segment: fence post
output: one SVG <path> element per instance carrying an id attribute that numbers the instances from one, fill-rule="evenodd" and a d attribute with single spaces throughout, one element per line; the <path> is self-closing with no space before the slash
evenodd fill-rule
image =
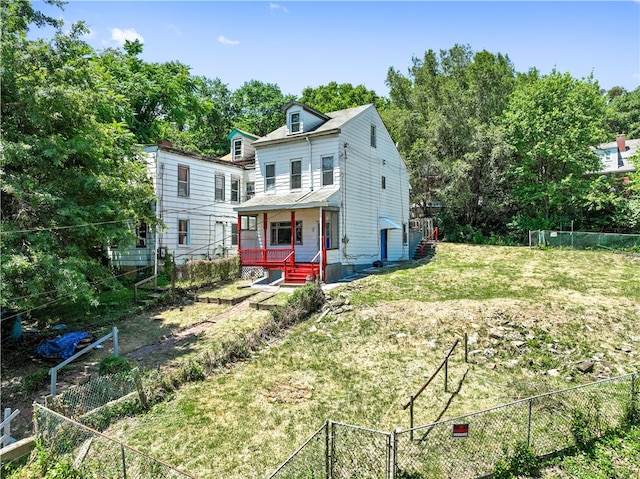
<path id="1" fill-rule="evenodd" d="M 114 326 L 112 330 L 112 334 L 113 334 L 112 338 L 113 342 L 113 352 L 114 356 L 118 357 L 119 355 L 118 335 L 118 331 L 117 327 Z"/>
<path id="2" fill-rule="evenodd" d="M 410 401 L 410 440 L 413 441 L 413 437 L 414 417 L 414 396 L 411 396 Z"/>
<path id="3" fill-rule="evenodd" d="M 448 394 L 448 355 L 446 359 L 445 358 L 444 373 L 444 383 L 445 381 L 444 388 L 444 392 Z"/>
<path id="4" fill-rule="evenodd" d="M 328 479 L 330 478 L 331 468 L 331 463 L 330 440 L 330 421 L 328 418 L 325 422 L 325 463 L 326 469 L 325 478 Z"/>
<path id="5" fill-rule="evenodd" d="M 51 370 L 50 368 L 51 381 L 51 385 L 50 392 L 51 390 L 51 395 L 55 397 L 56 395 L 57 372 L 57 369 L 53 368 Z"/>
<path id="6" fill-rule="evenodd" d="M 634 410 L 636 406 L 636 397 L 635 378 L 636 374 L 635 373 L 631 375 L 631 406 Z"/>
<path id="7" fill-rule="evenodd" d="M 392 447 L 392 443 L 391 434 L 387 434 L 387 452 L 385 464 L 385 478 L 387 479 L 391 479 L 391 469 Z"/>
<path id="8" fill-rule="evenodd" d="M 330 464 L 329 479 L 333 479 L 333 472 L 335 460 L 335 425 L 331 422 L 329 422 L 331 429 L 331 437 L 330 441 L 331 445 L 330 460 Z"/>
<path id="9" fill-rule="evenodd" d="M 392 460 L 392 464 L 390 478 L 393 479 L 395 478 L 397 471 L 397 459 L 398 439 L 397 428 L 395 428 L 393 432 L 393 441 Z"/>
<path id="10" fill-rule="evenodd" d="M 468 363 L 468 334 L 466 331 L 464 334 L 464 353 L 465 363 Z"/>
<path id="11" fill-rule="evenodd" d="M 4 413 L 3 422 L 4 424 L 3 429 L 1 434 L 4 439 L 0 445 L 0 447 L 4 447 L 9 444 L 10 434 L 10 422 L 11 408 L 5 408 Z"/>
<path id="12" fill-rule="evenodd" d="M 527 446 L 531 446 L 531 437 L 530 439 L 531 429 L 532 409 L 532 404 L 533 400 L 529 398 L 528 405 L 528 410 L 527 431 Z"/>
<path id="13" fill-rule="evenodd" d="M 123 479 L 126 479 L 127 477 L 126 469 L 125 452 L 123 444 L 120 444 L 121 450 L 122 465 L 123 471 Z"/>

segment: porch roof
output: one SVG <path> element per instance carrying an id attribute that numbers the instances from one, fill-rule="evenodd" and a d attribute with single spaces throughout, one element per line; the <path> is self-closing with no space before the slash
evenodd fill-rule
<path id="1" fill-rule="evenodd" d="M 339 207 L 341 199 L 339 189 L 335 187 L 328 188 L 324 187 L 317 190 L 309 192 L 298 192 L 281 195 L 265 195 L 253 198 L 245 202 L 241 206 L 233 207 L 236 212 L 262 211 L 269 211 L 283 209 L 303 209 L 325 207 Z"/>

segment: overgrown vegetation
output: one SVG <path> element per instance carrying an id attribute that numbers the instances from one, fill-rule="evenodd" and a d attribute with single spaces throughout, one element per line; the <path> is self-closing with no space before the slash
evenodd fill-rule
<path id="1" fill-rule="evenodd" d="M 237 279 L 240 273 L 240 263 L 239 256 L 236 255 L 229 258 L 216 259 L 212 260 L 191 260 L 179 265 L 172 265 L 172 272 L 176 277 L 179 283 L 188 285 L 197 284 L 210 284 L 216 282 L 224 282 Z"/>
<path id="2" fill-rule="evenodd" d="M 513 446 L 513 450 L 509 452 L 507 447 L 503 448 L 504 458 L 496 463 L 493 474 L 494 479 L 513 479 L 517 477 L 540 477 L 540 464 L 533 448 L 526 444 L 526 442 L 518 442 Z"/>

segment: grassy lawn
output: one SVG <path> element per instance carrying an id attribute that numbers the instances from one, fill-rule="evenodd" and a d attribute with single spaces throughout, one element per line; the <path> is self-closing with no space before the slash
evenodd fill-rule
<path id="1" fill-rule="evenodd" d="M 470 246 L 443 243 L 433 261 L 423 265 L 413 264 L 387 270 L 331 290 L 330 295 L 348 302 L 353 309 L 316 316 L 292 329 L 283 339 L 262 350 L 255 359 L 238 364 L 202 382 L 183 387 L 172 400 L 156 406 L 149 414 L 123 421 L 107 432 L 200 478 L 266 477 L 327 419 L 386 431 L 408 427 L 408 413 L 401 407 L 432 373 L 457 337 L 469 336 L 470 364 L 464 364 L 461 346 L 454 354 L 449 369 L 450 390 L 462 386 L 449 407 L 440 376 L 416 403 L 416 424 L 426 424 L 440 418 L 454 417 L 535 394 L 640 370 L 640 333 L 636 327 L 640 316 L 640 262 L 638 258 L 606 252 Z M 587 358 L 597 363 L 592 374 L 579 373 L 574 366 Z M 248 327 L 260 312 L 248 310 L 246 319 L 229 327 Z"/>

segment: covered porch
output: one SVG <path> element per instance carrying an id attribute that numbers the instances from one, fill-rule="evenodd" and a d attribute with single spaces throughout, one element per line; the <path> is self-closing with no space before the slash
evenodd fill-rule
<path id="1" fill-rule="evenodd" d="M 261 268 L 269 272 L 270 277 L 280 275 L 286 284 L 303 284 L 308 281 L 325 281 L 328 261 L 337 256 L 338 208 L 329 204 L 327 200 L 319 202 L 317 196 L 307 199 L 316 201 L 284 201 L 293 195 L 281 195 L 280 199 L 284 204 L 267 204 L 277 201 L 278 197 L 256 198 L 251 200 L 252 205 L 246 204 L 236 208 L 238 215 L 238 251 L 242 267 Z"/>

